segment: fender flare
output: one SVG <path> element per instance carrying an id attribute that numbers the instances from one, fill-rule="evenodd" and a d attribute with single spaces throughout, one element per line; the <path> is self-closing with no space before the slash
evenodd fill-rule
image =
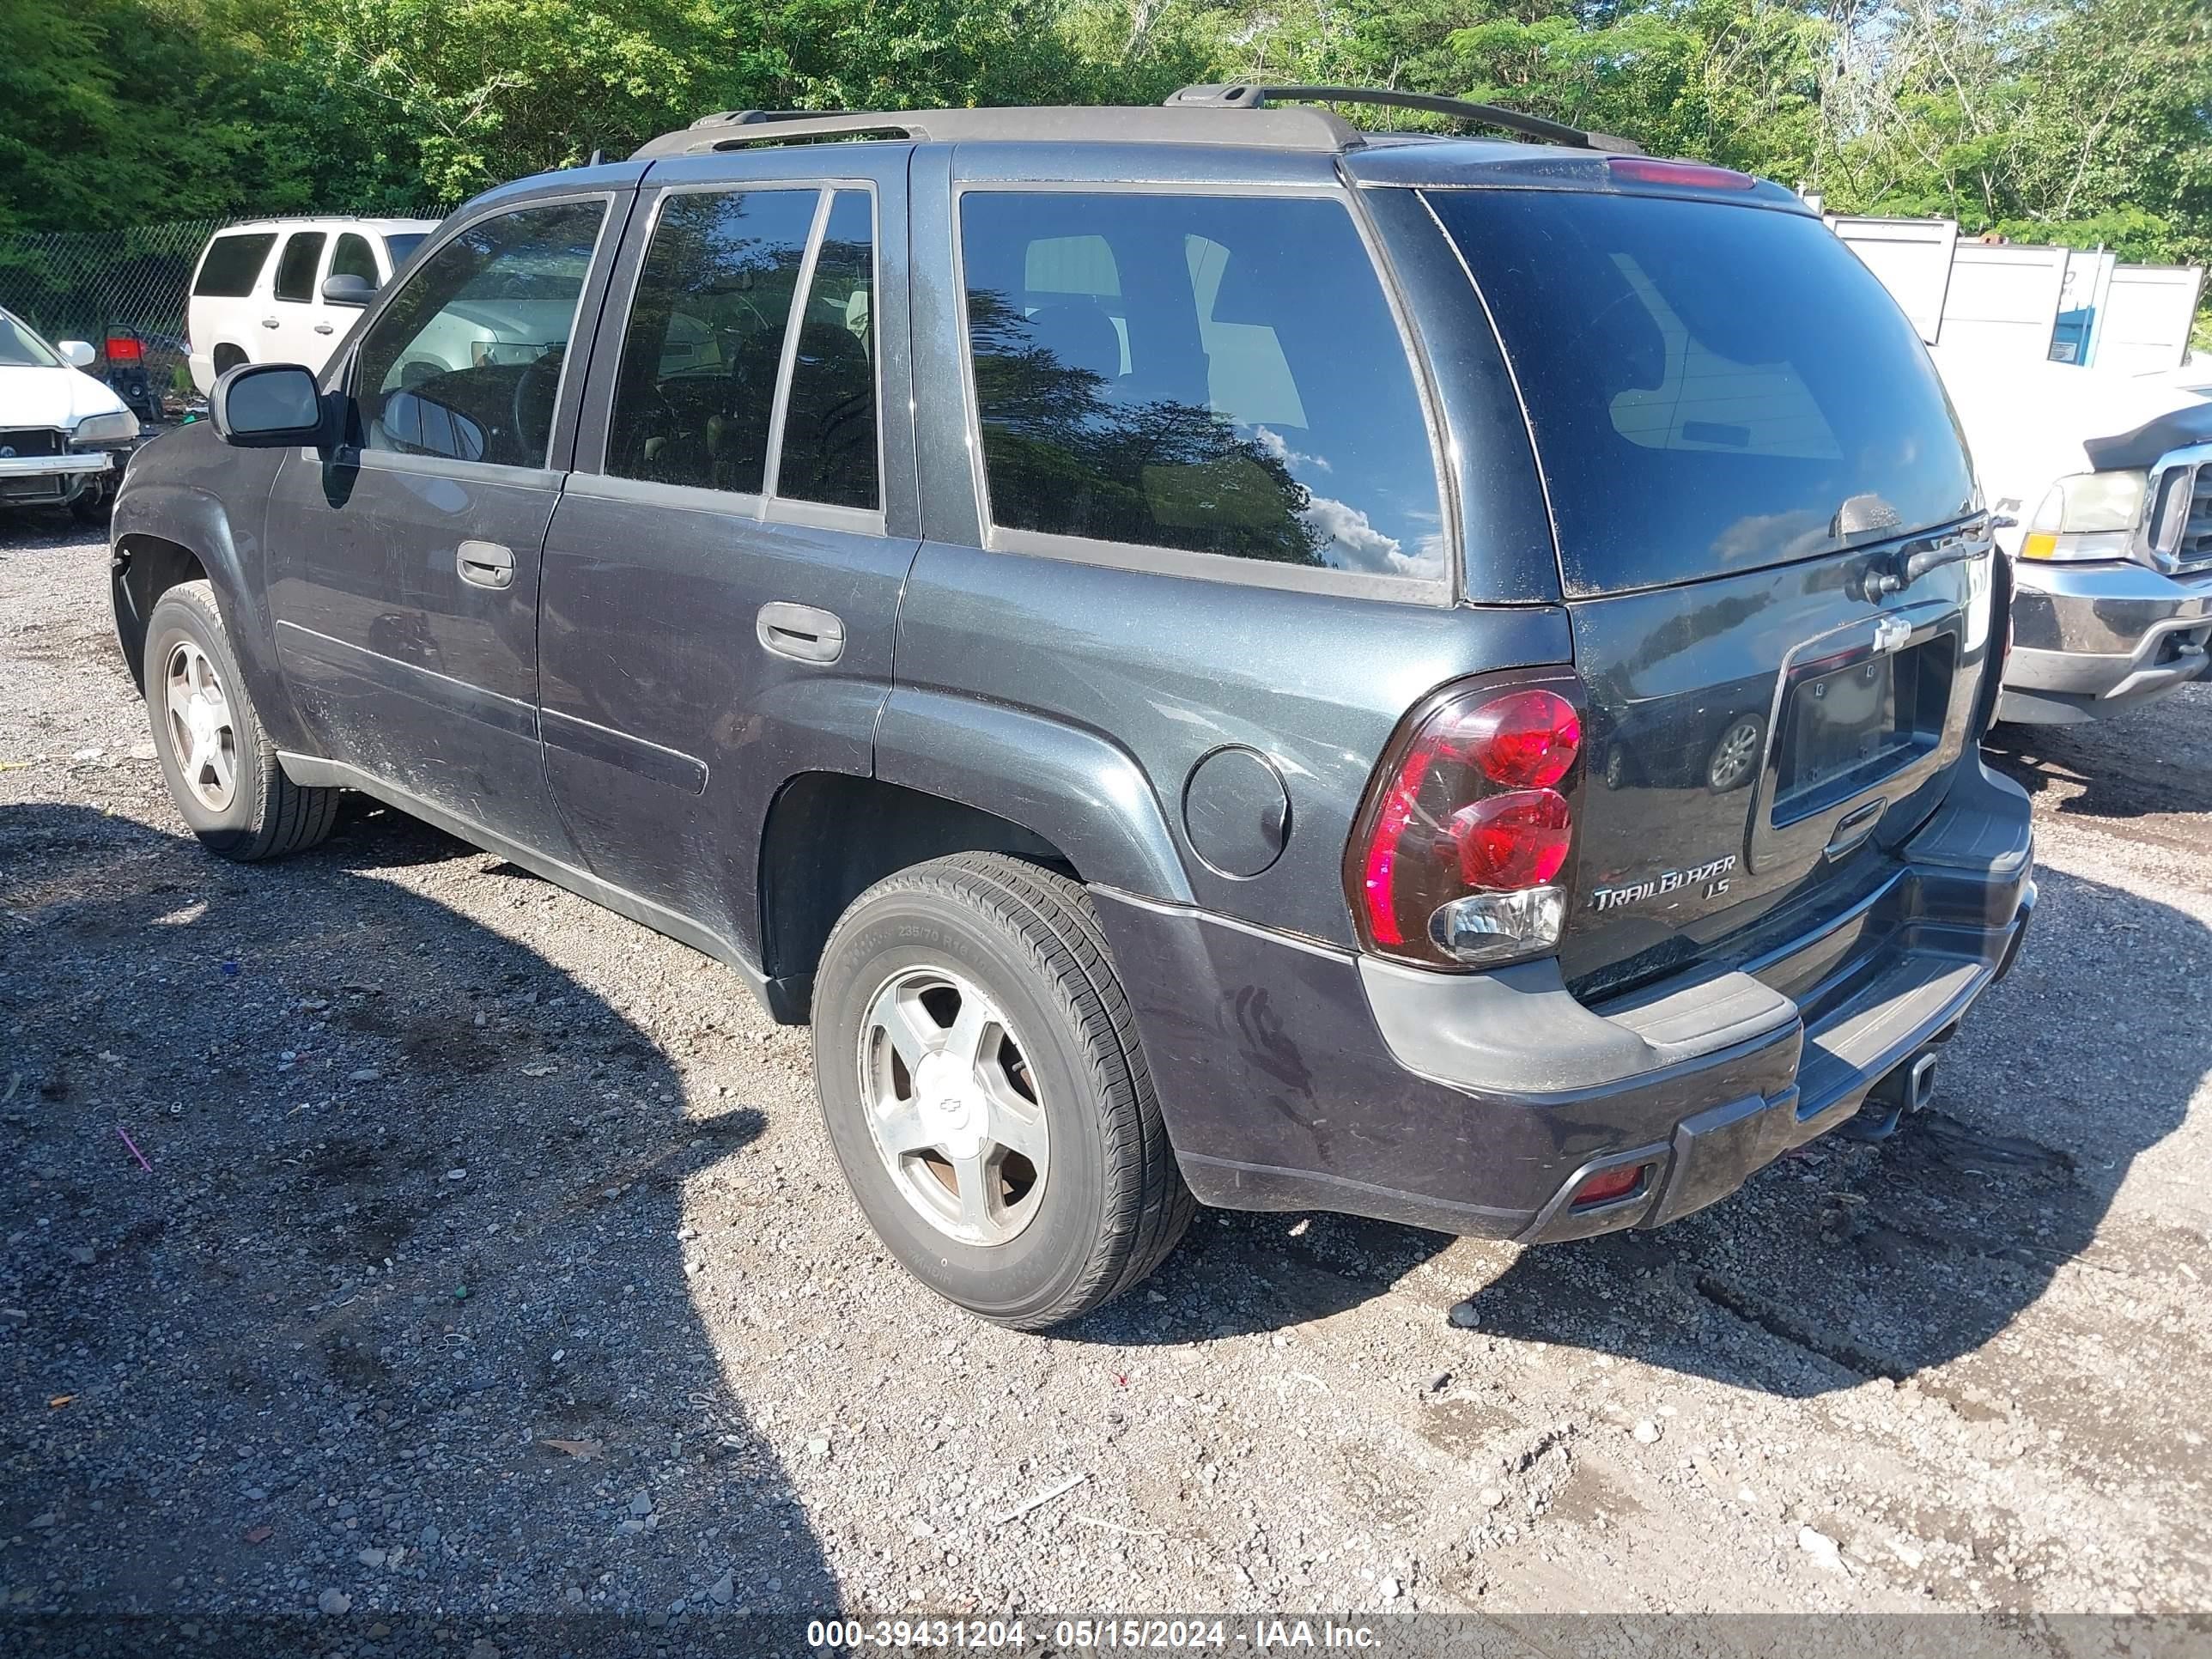
<path id="1" fill-rule="evenodd" d="M 876 772 L 882 780 L 987 810 L 1046 839 L 1072 861 L 1085 880 L 1172 904 L 1194 902 L 1181 855 L 1151 782 L 1132 754 L 1099 733 L 1023 709 L 945 692 L 896 686 L 884 704 L 876 735 Z"/>
<path id="2" fill-rule="evenodd" d="M 205 572 L 256 712 L 278 747 L 313 752 L 276 659 L 273 628 L 262 586 L 247 567 L 258 565 L 260 550 L 253 536 L 239 537 L 221 499 L 190 484 L 164 481 L 137 482 L 117 500 L 111 524 L 111 586 L 119 644 L 135 682 L 143 677 L 142 651 L 152 603 L 142 615 L 126 574 L 134 542 L 141 538 L 180 546 L 195 556 Z"/>

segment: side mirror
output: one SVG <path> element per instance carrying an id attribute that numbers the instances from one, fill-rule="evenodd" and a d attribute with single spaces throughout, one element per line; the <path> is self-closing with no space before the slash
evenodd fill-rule
<path id="1" fill-rule="evenodd" d="M 209 399 L 209 414 L 219 438 L 235 447 L 282 447 L 319 442 L 327 434 L 326 408 L 313 375 L 305 368 L 290 364 L 242 364 L 226 371 L 218 380 Z"/>
<path id="2" fill-rule="evenodd" d="M 362 276 L 351 274 L 337 274 L 325 278 L 320 290 L 322 301 L 328 304 L 363 308 L 369 304 L 376 291 L 375 285 Z"/>
<path id="3" fill-rule="evenodd" d="M 80 340 L 64 340 L 58 343 L 58 350 L 65 363 L 73 368 L 82 369 L 88 368 L 96 360 L 97 354 L 90 343 Z"/>

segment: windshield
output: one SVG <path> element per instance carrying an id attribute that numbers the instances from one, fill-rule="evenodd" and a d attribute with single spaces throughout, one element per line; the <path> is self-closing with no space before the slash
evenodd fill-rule
<path id="1" fill-rule="evenodd" d="M 11 314 L 0 310 L 0 367 L 61 368 L 61 360 L 34 331 Z"/>
<path id="2" fill-rule="evenodd" d="M 1553 507 L 1564 579 L 1570 595 L 1655 586 L 1789 562 L 1953 521 L 1972 510 L 1973 475 L 1946 395 L 1909 320 L 1866 268 L 1816 217 L 1737 205 L 1590 192 L 1457 189 L 1428 195 L 1489 302 L 1528 410 Z"/>

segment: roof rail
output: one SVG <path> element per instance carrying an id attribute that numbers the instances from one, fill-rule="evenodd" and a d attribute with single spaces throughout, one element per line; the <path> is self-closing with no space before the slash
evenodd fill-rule
<path id="1" fill-rule="evenodd" d="M 750 125 L 786 121 L 807 120 L 853 113 L 843 110 L 818 111 L 742 109 L 719 112 L 702 116 L 690 124 L 691 130 L 726 125 Z"/>
<path id="2" fill-rule="evenodd" d="M 1185 86 L 1163 101 L 1168 107 L 1198 106 L 1259 109 L 1273 102 L 1329 102 L 1364 104 L 1421 110 L 1495 127 L 1559 145 L 1613 154 L 1644 155 L 1643 147 L 1627 139 L 1578 128 L 1497 106 L 1437 95 L 1392 89 L 1321 85 L 1232 84 Z"/>
<path id="3" fill-rule="evenodd" d="M 1365 138 L 1332 109 L 1308 105 L 1230 114 L 1228 105 L 1191 102 L 1179 107 L 1109 106 L 993 107 L 874 112 L 726 111 L 709 115 L 684 128 L 659 135 L 636 149 L 632 159 L 645 161 L 770 146 L 841 140 L 893 138 L 927 143 L 1155 143 L 1244 147 L 1330 154 L 1359 147 Z"/>

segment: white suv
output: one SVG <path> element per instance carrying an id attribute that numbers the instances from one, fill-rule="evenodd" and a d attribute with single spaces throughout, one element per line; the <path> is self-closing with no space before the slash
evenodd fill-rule
<path id="1" fill-rule="evenodd" d="M 188 313 L 191 373 L 199 391 L 208 393 L 222 371 L 242 362 L 290 362 L 319 371 L 370 295 L 391 278 L 437 223 L 430 220 L 337 217 L 252 222 L 226 228 L 211 239 L 195 270 Z M 349 299 L 329 298 L 325 284 L 344 276 L 360 279 Z"/>

